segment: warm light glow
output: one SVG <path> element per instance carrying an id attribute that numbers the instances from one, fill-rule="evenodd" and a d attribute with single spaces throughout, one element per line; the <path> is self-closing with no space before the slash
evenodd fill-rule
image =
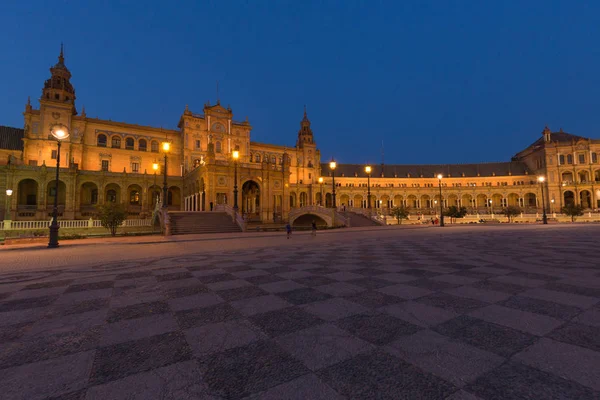
<path id="1" fill-rule="evenodd" d="M 59 124 L 54 126 L 51 131 L 51 135 L 56 139 L 59 140 L 63 140 L 69 137 L 69 131 L 67 127 Z"/>
<path id="2" fill-rule="evenodd" d="M 152 166 L 153 170 L 155 170 L 155 171 L 159 169 L 159 164 L 157 163 L 153 163 Z"/>
<path id="3" fill-rule="evenodd" d="M 337 165 L 335 161 L 331 161 L 329 164 L 331 170 L 335 170 L 335 169 Z"/>
<path id="4" fill-rule="evenodd" d="M 367 165 L 365 168 L 365 172 L 368 174 L 370 174 L 372 170 L 371 166 Z"/>
<path id="5" fill-rule="evenodd" d="M 437 177 L 440 181 L 443 177 L 443 175 L 442 174 L 438 174 Z"/>
<path id="6" fill-rule="evenodd" d="M 6 189 L 6 194 L 7 196 L 11 196 L 13 192 L 11 189 Z"/>
<path id="7" fill-rule="evenodd" d="M 319 183 L 322 184 L 324 180 L 323 181 L 323 177 L 319 177 L 318 180 Z"/>
<path id="8" fill-rule="evenodd" d="M 543 176 L 539 176 L 538 179 L 539 182 L 542 183 L 545 181 L 545 177 Z"/>
<path id="9" fill-rule="evenodd" d="M 163 142 L 162 144 L 162 148 L 164 152 L 168 152 L 170 149 L 170 143 L 168 142 Z"/>
<path id="10" fill-rule="evenodd" d="M 237 160 L 239 157 L 239 151 L 237 150 L 235 150 L 232 152 L 232 156 L 234 160 Z"/>
<path id="11" fill-rule="evenodd" d="M 437 204 L 437 200 L 434 200 L 434 204 Z"/>
<path id="12" fill-rule="evenodd" d="M 554 203 L 556 201 L 553 199 L 551 199 L 551 203 Z"/>

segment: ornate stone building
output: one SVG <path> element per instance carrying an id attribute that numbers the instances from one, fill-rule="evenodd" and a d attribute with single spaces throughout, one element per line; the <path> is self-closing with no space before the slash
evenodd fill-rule
<path id="1" fill-rule="evenodd" d="M 44 83 L 37 110 L 28 99 L 24 113 L 24 129 L 0 127 L 0 208 L 3 218 L 42 220 L 49 218 L 56 193 L 55 173 L 58 144 L 50 135 L 50 127 L 58 123 L 67 126 L 71 135 L 61 149 L 60 180 L 58 186 L 59 215 L 65 219 L 88 218 L 94 214 L 96 205 L 109 201 L 125 203 L 132 218 L 149 214 L 161 196 L 165 157 L 160 143 L 167 141 L 171 144 L 167 157 L 167 203 L 170 210 L 207 211 L 220 204 L 232 205 L 235 180 L 238 185 L 240 211 L 251 221 L 269 222 L 286 220 L 290 208 L 314 205 L 332 206 L 332 173 L 328 163 L 322 163 L 305 109 L 295 145 L 288 147 L 252 142 L 250 121 L 235 121 L 231 107 L 206 103 L 202 113 L 194 113 L 186 106 L 176 130 L 158 128 L 88 117 L 83 106 L 79 114 L 76 107 L 76 92 L 61 49 L 57 64 L 50 68 L 51 77 Z M 405 205 L 415 212 L 433 215 L 439 208 L 439 182 L 436 175 L 442 174 L 443 202 L 445 206 L 465 206 L 472 212 L 487 213 L 511 205 L 521 206 L 526 212 L 538 212 L 541 207 L 541 186 L 536 179 L 539 174 L 546 177 L 544 193 L 548 212 L 557 211 L 565 204 L 576 203 L 592 209 L 600 206 L 600 167 L 598 160 L 600 141 L 545 128 L 540 138 L 508 162 L 446 165 L 373 165 L 370 179 L 372 206 L 384 213 L 394 206 Z M 367 176 L 363 165 L 338 164 L 335 172 L 337 206 L 367 207 Z M 237 162 L 231 158 L 235 149 L 241 154 Z M 13 195 L 7 198 L 6 189 L 13 189 Z"/>

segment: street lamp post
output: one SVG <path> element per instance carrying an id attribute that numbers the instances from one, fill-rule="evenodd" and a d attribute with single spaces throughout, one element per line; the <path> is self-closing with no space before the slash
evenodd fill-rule
<path id="1" fill-rule="evenodd" d="M 554 218 L 554 204 L 555 200 L 553 199 L 550 200 L 551 204 L 551 213 L 553 216 Z"/>
<path id="2" fill-rule="evenodd" d="M 336 196 L 335 177 L 335 170 L 337 165 L 333 158 L 329 165 L 330 168 L 332 172 L 332 207 L 336 209 Z"/>
<path id="3" fill-rule="evenodd" d="M 543 224 L 547 224 L 548 223 L 545 205 L 544 188 L 545 177 L 544 176 L 540 176 L 539 175 L 538 180 L 540 182 L 541 188 L 542 205 L 543 213 L 542 220 Z"/>
<path id="4" fill-rule="evenodd" d="M 152 165 L 152 167 L 154 171 L 154 186 L 152 192 L 152 196 L 154 199 L 155 189 L 157 185 L 157 172 L 159 168 L 159 164 L 156 162 L 155 161 Z M 158 196 L 157 195 L 156 202 L 158 202 Z M 156 203 L 155 204 L 156 206 Z"/>
<path id="5" fill-rule="evenodd" d="M 235 149 L 232 153 L 232 157 L 234 161 L 234 188 L 233 192 L 234 196 L 234 203 L 233 208 L 236 213 L 238 212 L 238 196 L 237 175 L 237 165 L 239 157 L 239 151 Z"/>
<path id="6" fill-rule="evenodd" d="M 365 168 L 365 172 L 367 173 L 368 184 L 367 197 L 368 209 L 371 209 L 371 202 L 370 183 L 370 178 L 372 169 L 371 166 L 367 165 Z"/>
<path id="7" fill-rule="evenodd" d="M 52 222 L 49 228 L 49 239 L 48 248 L 55 248 L 59 246 L 58 237 L 59 226 L 57 221 L 58 211 L 59 180 L 60 156 L 61 142 L 69 137 L 69 131 L 67 127 L 61 124 L 57 124 L 51 129 L 51 134 L 57 141 L 58 150 L 57 151 L 56 178 L 55 182 L 56 182 Z"/>
<path id="8" fill-rule="evenodd" d="M 318 181 L 320 185 L 320 200 L 319 205 L 322 206 L 323 206 L 323 184 L 324 180 L 323 177 L 319 177 L 318 180 Z"/>
<path id="9" fill-rule="evenodd" d="M 164 154 L 164 169 L 163 190 L 163 199 L 162 208 L 167 208 L 168 206 L 168 196 L 167 175 L 167 153 L 169 152 L 170 148 L 170 143 L 168 142 L 164 142 L 162 143 L 162 147 Z"/>
<path id="10" fill-rule="evenodd" d="M 11 189 L 6 189 L 6 200 L 4 220 L 6 221 L 10 221 L 11 220 L 10 209 L 10 199 L 13 192 Z"/>
<path id="11" fill-rule="evenodd" d="M 443 175 L 438 173 L 437 178 L 438 178 L 440 202 L 440 227 L 444 227 L 443 205 L 442 190 L 442 181 Z"/>

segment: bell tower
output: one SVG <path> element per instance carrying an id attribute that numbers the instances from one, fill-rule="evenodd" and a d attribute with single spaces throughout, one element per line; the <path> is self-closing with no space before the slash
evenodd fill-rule
<path id="1" fill-rule="evenodd" d="M 306 144 L 314 145 L 313 132 L 312 132 L 310 120 L 307 117 L 306 106 L 304 106 L 304 114 L 303 118 L 300 123 L 300 129 L 298 133 L 297 146 L 299 148 L 303 148 Z"/>
<path id="2" fill-rule="evenodd" d="M 45 81 L 40 102 L 55 106 L 59 106 L 61 108 L 70 108 L 72 112 L 72 115 L 76 115 L 75 102 L 76 97 L 74 88 L 70 82 L 71 74 L 70 72 L 64 63 L 64 51 L 62 43 L 61 48 L 57 64 L 50 68 L 51 77 Z"/>

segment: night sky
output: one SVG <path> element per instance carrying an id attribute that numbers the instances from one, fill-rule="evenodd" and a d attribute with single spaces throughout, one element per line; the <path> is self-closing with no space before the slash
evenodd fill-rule
<path id="1" fill-rule="evenodd" d="M 600 2 L 538 1 L 247 1 L 37 1 L 5 0 L 0 3 L 0 66 L 3 94 L 0 98 L 0 125 L 22 127 L 24 106 L 29 95 L 36 109 L 44 80 L 49 77 L 48 67 L 56 63 L 61 41 L 65 44 L 66 65 L 72 72 L 79 111 L 84 104 L 88 116 L 147 125 L 174 128 L 187 103 L 193 112 L 201 112 L 205 102 L 217 102 L 216 84 L 218 80 L 222 105 L 231 105 L 236 121 L 250 117 L 253 141 L 294 146 L 305 103 L 323 161 L 335 156 L 340 163 L 380 163 L 382 140 L 386 163 L 460 163 L 509 160 L 511 156 L 536 140 L 545 126 L 588 137 L 600 137 Z"/>

